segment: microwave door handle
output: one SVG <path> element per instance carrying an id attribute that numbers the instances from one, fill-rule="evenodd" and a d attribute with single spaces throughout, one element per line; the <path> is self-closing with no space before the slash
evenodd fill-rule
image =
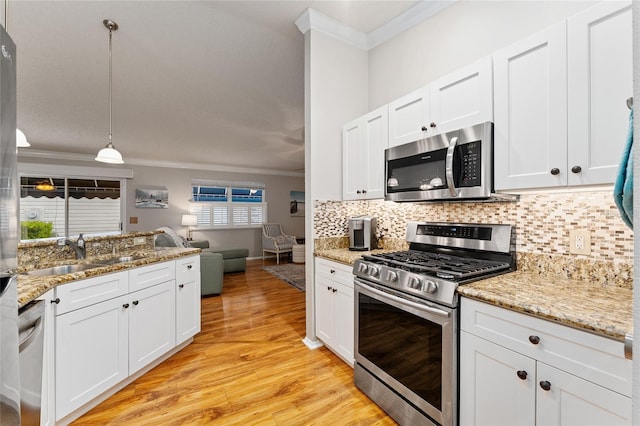
<path id="1" fill-rule="evenodd" d="M 458 197 L 457 191 L 455 187 L 453 172 L 453 160 L 455 148 L 458 141 L 458 137 L 456 136 L 451 139 L 449 146 L 447 150 L 445 167 L 446 179 L 449 191 L 452 197 Z"/>

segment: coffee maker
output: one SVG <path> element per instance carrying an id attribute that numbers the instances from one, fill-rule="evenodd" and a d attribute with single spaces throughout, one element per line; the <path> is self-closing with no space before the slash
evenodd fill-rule
<path id="1" fill-rule="evenodd" d="M 358 216 L 349 219 L 348 225 L 349 239 L 350 243 L 349 250 L 356 251 L 368 251 L 377 248 L 377 242 L 375 234 L 376 232 L 376 218 L 368 216 Z"/>

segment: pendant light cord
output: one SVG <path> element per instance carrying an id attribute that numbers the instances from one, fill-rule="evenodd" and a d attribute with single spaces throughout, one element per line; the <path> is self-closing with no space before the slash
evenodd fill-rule
<path id="1" fill-rule="evenodd" d="M 112 28 L 110 25 L 109 30 L 109 145 L 113 144 L 112 143 Z"/>

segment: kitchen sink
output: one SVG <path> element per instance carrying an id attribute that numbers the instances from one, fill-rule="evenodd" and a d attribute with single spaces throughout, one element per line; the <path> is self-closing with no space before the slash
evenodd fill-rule
<path id="1" fill-rule="evenodd" d="M 110 259 L 97 260 L 93 261 L 94 264 L 101 265 L 110 265 L 129 262 L 137 260 L 144 258 L 144 256 L 119 256 L 121 257 L 108 258 Z"/>
<path id="2" fill-rule="evenodd" d="M 62 265 L 46 268 L 33 270 L 24 272 L 25 275 L 40 276 L 61 275 L 83 271 L 90 269 L 97 268 L 103 265 L 89 264 L 69 264 L 67 265 Z"/>

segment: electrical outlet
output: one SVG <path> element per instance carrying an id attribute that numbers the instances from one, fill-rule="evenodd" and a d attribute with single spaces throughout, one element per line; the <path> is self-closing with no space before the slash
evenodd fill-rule
<path id="1" fill-rule="evenodd" d="M 570 247 L 569 251 L 573 254 L 577 254 L 590 255 L 591 249 L 590 230 L 570 230 Z"/>
<path id="2" fill-rule="evenodd" d="M 133 245 L 140 245 L 145 244 L 146 240 L 146 238 L 144 237 L 134 237 Z"/>

